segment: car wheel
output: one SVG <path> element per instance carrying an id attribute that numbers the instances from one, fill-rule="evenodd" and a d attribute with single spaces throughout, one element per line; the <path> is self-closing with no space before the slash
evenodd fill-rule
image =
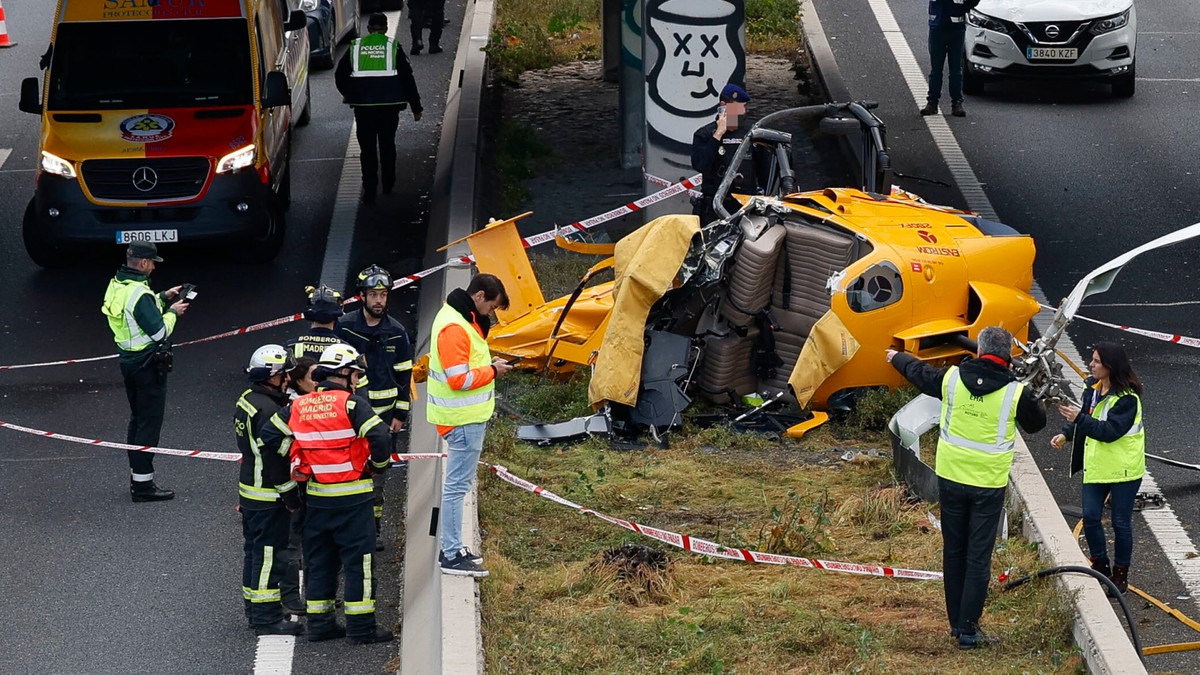
<path id="1" fill-rule="evenodd" d="M 38 221 L 36 214 L 35 200 L 31 199 L 26 208 L 23 219 L 22 230 L 24 245 L 27 253 L 34 263 L 41 267 L 48 268 L 60 267 L 66 264 L 67 260 L 60 250 L 55 246 L 45 229 Z"/>
<path id="2" fill-rule="evenodd" d="M 1131 64 L 1129 72 L 1126 74 L 1113 79 L 1112 84 L 1112 91 L 1114 96 L 1124 98 L 1129 98 L 1133 96 L 1135 92 L 1135 82 L 1136 75 L 1135 64 Z"/>
<path id="3" fill-rule="evenodd" d="M 311 98 L 312 81 L 308 81 L 306 84 L 306 88 L 305 99 L 302 112 L 296 123 L 296 127 L 302 127 L 308 125 L 311 120 L 312 105 Z"/>
<path id="4" fill-rule="evenodd" d="M 327 50 L 327 54 L 321 54 L 311 59 L 312 67 L 317 70 L 327 70 L 334 67 L 334 27 L 337 18 L 333 15 L 324 33 L 323 44 Z"/>
<path id="5" fill-rule="evenodd" d="M 985 92 L 985 85 L 982 77 L 974 73 L 968 60 L 964 58 L 963 67 L 963 92 L 968 95 L 975 96 L 982 96 Z"/>

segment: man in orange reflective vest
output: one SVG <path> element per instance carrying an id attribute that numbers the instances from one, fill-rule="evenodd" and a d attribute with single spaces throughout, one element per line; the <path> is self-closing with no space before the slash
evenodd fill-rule
<path id="1" fill-rule="evenodd" d="M 392 631 L 376 624 L 373 558 L 376 537 L 372 505 L 373 475 L 385 471 L 390 465 L 390 438 L 387 425 L 372 411 L 368 400 L 353 394 L 365 365 L 357 351 L 346 344 L 327 346 L 314 369 L 318 390 L 300 397 L 274 415 L 261 433 L 265 452 L 273 451 L 291 458 L 293 478 L 306 484 L 307 512 L 303 529 L 303 551 L 307 573 L 307 640 L 320 641 L 345 636 L 353 645 L 392 641 Z M 338 624 L 334 612 L 340 567 L 344 572 L 345 627 Z M 294 492 L 283 495 L 285 500 L 299 500 Z"/>

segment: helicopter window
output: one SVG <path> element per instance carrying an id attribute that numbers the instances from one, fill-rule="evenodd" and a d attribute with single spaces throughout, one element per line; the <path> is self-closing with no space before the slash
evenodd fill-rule
<path id="1" fill-rule="evenodd" d="M 893 264 L 885 261 L 872 266 L 849 285 L 846 294 L 848 304 L 851 310 L 859 313 L 872 311 L 892 304 L 898 301 L 903 293 L 903 284 L 901 274 Z"/>

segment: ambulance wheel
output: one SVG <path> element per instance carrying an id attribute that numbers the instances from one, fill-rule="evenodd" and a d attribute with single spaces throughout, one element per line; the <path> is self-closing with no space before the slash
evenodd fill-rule
<path id="1" fill-rule="evenodd" d="M 249 259 L 254 262 L 270 262 L 277 256 L 283 244 L 286 226 L 283 206 L 277 202 L 269 207 L 264 230 L 259 236 L 251 240 L 248 244 Z"/>
<path id="2" fill-rule="evenodd" d="M 67 263 L 66 257 L 53 243 L 45 229 L 38 221 L 36 214 L 35 200 L 31 199 L 25 211 L 22 226 L 22 232 L 24 244 L 27 253 L 34 263 L 41 267 L 47 268 L 60 267 Z"/>

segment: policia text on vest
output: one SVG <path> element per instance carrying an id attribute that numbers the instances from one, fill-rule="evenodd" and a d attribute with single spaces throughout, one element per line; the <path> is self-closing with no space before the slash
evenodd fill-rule
<path id="1" fill-rule="evenodd" d="M 420 121 L 423 110 L 411 67 L 398 41 L 387 36 L 387 17 L 380 13 L 373 13 L 368 20 L 368 35 L 353 40 L 347 52 L 339 62 L 335 74 L 335 83 L 345 102 L 354 109 L 356 137 L 360 147 L 360 159 L 363 181 L 362 199 L 366 203 L 373 203 L 381 180 L 382 190 L 385 195 L 393 190 L 396 178 L 395 136 L 399 121 L 399 112 L 411 104 L 414 121 Z"/>
<path id="2" fill-rule="evenodd" d="M 179 298 L 181 286 L 156 294 L 149 287 L 149 277 L 161 259 L 153 242 L 135 242 L 126 251 L 126 262 L 109 282 L 102 307 L 119 352 L 119 360 L 131 414 L 127 430 L 126 443 L 140 446 L 158 446 L 165 412 L 167 375 L 171 369 L 171 349 L 169 339 L 178 318 L 186 312 L 189 303 Z M 131 475 L 130 491 L 132 502 L 172 500 L 175 492 L 158 487 L 154 479 L 153 455 L 145 452 L 127 451 Z"/>

